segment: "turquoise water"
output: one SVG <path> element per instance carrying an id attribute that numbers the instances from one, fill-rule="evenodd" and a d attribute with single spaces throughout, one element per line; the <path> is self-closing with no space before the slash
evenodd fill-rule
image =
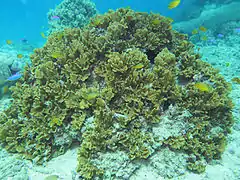
<path id="1" fill-rule="evenodd" d="M 25 37 L 32 41 L 40 41 L 39 34 L 42 30 L 42 26 L 46 26 L 47 24 L 47 18 L 46 13 L 48 12 L 49 8 L 54 8 L 55 4 L 61 1 L 52 0 L 50 1 L 27 0 L 16 0 L 12 1 L 4 0 L 2 1 L 1 2 L 1 13 L 0 11 L 1 25 L 0 38 L 1 42 L 2 42 L 7 39 L 11 39 L 14 41 L 19 41 L 20 39 Z"/>
<path id="2" fill-rule="evenodd" d="M 26 38 L 30 41 L 34 43 L 38 42 L 43 40 L 39 34 L 43 31 L 47 31 L 49 24 L 48 26 L 47 12 L 51 9 L 55 8 L 61 1 L 59 0 L 50 0 L 52 1 L 44 0 L 40 1 L 36 0 L 14 0 L 12 1 L 4 0 L 1 2 L 1 6 L 0 19 L 1 17 L 0 42 L 4 42 L 7 38 L 17 42 L 22 38 Z M 133 9 L 139 11 L 160 13 L 161 14 L 173 18 L 176 22 L 180 20 L 189 18 L 193 17 L 193 14 L 198 14 L 202 8 L 205 2 L 204 0 L 198 1 L 189 1 L 183 0 L 179 6 L 172 11 L 170 11 L 167 7 L 170 1 L 166 0 L 159 1 L 155 0 L 150 0 L 146 2 L 145 0 L 132 0 L 128 1 L 124 0 L 100 0 L 102 1 L 92 0 L 96 5 L 98 12 L 101 13 L 108 11 L 108 9 L 116 9 L 120 7 L 125 7 L 129 6 Z"/>
<path id="3" fill-rule="evenodd" d="M 240 0 L 84 0 L 1 0 L 0 5 L 0 138 L 0 180 L 166 180 L 240 180 L 240 25 Z M 110 14 L 102 15 L 111 9 L 115 10 Z M 177 6 L 169 8 L 173 2 Z"/>
<path id="4" fill-rule="evenodd" d="M 18 41 L 22 38 L 26 38 L 30 41 L 35 43 L 43 40 L 40 35 L 40 32 L 47 30 L 48 26 L 47 12 L 51 9 L 55 8 L 56 5 L 62 1 L 58 0 L 41 0 L 43 1 L 35 0 L 14 0 L 10 1 L 6 0 L 2 0 L 1 3 L 0 19 L 1 24 L 0 35 L 0 43 L 7 39 L 10 39 L 14 41 Z M 167 6 L 170 1 L 164 0 L 160 1 L 152 0 L 147 1 L 141 0 L 132 0 L 128 1 L 124 0 L 110 0 L 112 1 L 104 0 L 99 1 L 95 0 L 93 2 L 95 3 L 99 12 L 102 13 L 106 12 L 109 9 L 116 9 L 120 7 L 125 7 L 129 6 L 134 10 L 160 13 L 167 16 L 171 16 L 176 20 L 183 11 L 188 10 L 189 6 L 188 2 L 183 1 L 179 7 L 173 12 L 168 10 Z"/>

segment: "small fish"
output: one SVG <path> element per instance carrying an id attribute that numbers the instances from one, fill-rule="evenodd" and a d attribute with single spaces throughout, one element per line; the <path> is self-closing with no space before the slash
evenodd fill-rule
<path id="1" fill-rule="evenodd" d="M 85 99 L 89 101 L 95 99 L 99 96 L 99 93 L 97 92 L 93 92 L 89 93 L 85 96 L 84 97 Z"/>
<path id="2" fill-rule="evenodd" d="M 6 40 L 6 43 L 9 45 L 13 44 L 12 43 L 12 41 L 10 40 Z"/>
<path id="3" fill-rule="evenodd" d="M 21 78 L 22 76 L 23 75 L 19 72 L 17 72 L 17 73 L 13 75 L 8 78 L 7 77 L 7 81 L 15 81 Z"/>
<path id="4" fill-rule="evenodd" d="M 152 19 L 152 24 L 154 25 L 158 25 L 162 22 L 158 19 L 154 19 L 153 21 Z"/>
<path id="5" fill-rule="evenodd" d="M 196 29 L 195 29 L 192 31 L 192 35 L 198 34 L 198 30 Z"/>
<path id="6" fill-rule="evenodd" d="M 205 41 L 209 39 L 208 38 L 206 35 L 203 35 L 201 38 L 201 40 Z"/>
<path id="7" fill-rule="evenodd" d="M 167 18 L 170 22 L 171 23 L 175 21 L 170 17 L 166 17 L 166 20 Z"/>
<path id="8" fill-rule="evenodd" d="M 206 83 L 200 82 L 198 82 L 194 84 L 194 87 L 203 92 L 209 92 L 211 90 L 210 86 Z"/>
<path id="9" fill-rule="evenodd" d="M 240 26 L 239 28 L 235 28 L 235 32 L 240 33 Z"/>
<path id="10" fill-rule="evenodd" d="M 95 26 L 100 26 L 102 24 L 102 20 L 99 18 L 94 18 L 96 19 L 92 21 L 91 24 Z"/>
<path id="11" fill-rule="evenodd" d="M 113 118 L 122 118 L 127 119 L 129 117 L 127 115 L 116 113 L 114 113 Z"/>
<path id="12" fill-rule="evenodd" d="M 203 26 L 200 26 L 199 29 L 200 30 L 203 32 L 206 32 L 207 30 L 208 29 Z"/>
<path id="13" fill-rule="evenodd" d="M 51 20 L 60 20 L 60 17 L 55 15 L 51 17 Z"/>
<path id="14" fill-rule="evenodd" d="M 23 59 L 23 55 L 21 54 L 17 54 L 17 58 L 21 59 L 22 57 Z"/>
<path id="15" fill-rule="evenodd" d="M 240 78 L 239 77 L 235 77 L 230 80 L 235 83 L 240 84 Z"/>
<path id="16" fill-rule="evenodd" d="M 228 67 L 232 64 L 229 62 L 227 62 L 225 63 L 226 67 Z"/>
<path id="17" fill-rule="evenodd" d="M 22 38 L 19 40 L 23 43 L 28 43 L 28 40 L 26 38 Z"/>
<path id="18" fill-rule="evenodd" d="M 57 35 L 57 39 L 59 40 L 63 40 L 62 39 L 64 35 L 64 33 L 63 32 L 59 32 Z"/>
<path id="19" fill-rule="evenodd" d="M 9 91 L 9 87 L 7 85 L 3 87 L 2 90 L 2 94 L 4 95 L 8 93 Z"/>
<path id="20" fill-rule="evenodd" d="M 59 58 L 63 57 L 63 53 L 59 52 L 60 51 L 56 51 L 52 53 L 51 56 L 51 57 L 55 58 Z"/>
<path id="21" fill-rule="evenodd" d="M 223 38 L 225 36 L 222 34 L 218 34 L 217 37 L 219 38 Z"/>
<path id="22" fill-rule="evenodd" d="M 41 38 L 46 38 L 46 37 L 44 33 L 45 32 L 42 32 L 39 34 L 43 37 Z"/>
<path id="23" fill-rule="evenodd" d="M 141 63 L 138 64 L 133 66 L 134 69 L 141 69 L 145 66 Z"/>
<path id="24" fill-rule="evenodd" d="M 177 7 L 180 3 L 180 0 L 174 0 L 170 2 L 168 6 L 168 9 L 172 9 Z"/>

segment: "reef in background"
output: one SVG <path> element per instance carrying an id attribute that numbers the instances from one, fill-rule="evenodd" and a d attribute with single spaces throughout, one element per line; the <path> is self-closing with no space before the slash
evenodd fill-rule
<path id="1" fill-rule="evenodd" d="M 156 153 L 168 149 L 174 152 L 183 152 L 182 161 L 187 169 L 199 173 L 204 172 L 206 164 L 214 159 L 220 158 L 225 148 L 227 135 L 233 123 L 232 114 L 233 103 L 229 97 L 230 86 L 218 72 L 207 63 L 200 60 L 200 55 L 193 52 L 193 46 L 184 35 L 172 30 L 171 20 L 160 15 L 135 12 L 130 9 L 119 9 L 95 17 L 87 27 L 82 29 L 69 29 L 52 34 L 43 48 L 37 49 L 31 57 L 33 66 L 25 68 L 23 77 L 12 89 L 13 103 L 7 110 L 0 114 L 0 141 L 8 151 L 21 154 L 26 158 L 40 164 L 65 152 L 72 144 L 79 143 L 78 162 L 78 171 L 84 179 L 115 177 L 122 176 L 122 174 L 116 174 L 116 166 L 110 168 L 99 161 L 99 159 L 108 159 L 108 153 L 120 154 L 124 161 L 133 162 L 147 161 Z M 163 176 L 172 177 L 171 172 Z M 156 166 L 161 164 L 156 160 Z"/>
<path id="2" fill-rule="evenodd" d="M 202 11 L 199 17 L 185 21 L 179 22 L 174 24 L 174 28 L 179 31 L 182 32 L 186 33 L 191 34 L 194 29 L 197 28 L 202 25 L 206 27 L 207 28 L 214 30 L 218 30 L 221 26 L 232 21 L 240 21 L 240 14 L 239 12 L 240 2 L 233 2 L 228 4 L 222 5 L 220 7 L 206 8 Z"/>
<path id="3" fill-rule="evenodd" d="M 30 64 L 30 59 L 29 57 L 30 49 L 24 49 L 24 47 L 19 45 L 20 44 L 16 44 L 12 45 L 1 45 L 0 56 L 0 100 L 2 100 L 3 96 L 8 95 L 6 96 L 10 95 L 9 91 L 9 87 L 15 83 L 11 81 L 8 81 L 9 76 L 10 77 L 17 72 L 19 72 L 23 70 L 25 65 L 28 64 Z M 0 109 L 5 107 L 1 105 Z M 22 56 L 19 59 L 18 55 Z M 31 53 L 33 49 L 32 47 L 31 51 Z"/>
<path id="4" fill-rule="evenodd" d="M 49 33 L 56 31 L 60 31 L 65 29 L 66 28 L 79 28 L 89 23 L 91 17 L 95 16 L 97 12 L 95 5 L 92 1 L 88 0 L 63 0 L 55 9 L 51 9 L 48 14 L 48 22 L 50 26 L 49 29 Z"/>

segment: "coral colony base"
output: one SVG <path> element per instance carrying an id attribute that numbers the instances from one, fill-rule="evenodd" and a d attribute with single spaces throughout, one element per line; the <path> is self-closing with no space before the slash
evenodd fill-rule
<path id="1" fill-rule="evenodd" d="M 23 76 L 12 89 L 13 102 L 9 108 L 0 114 L 0 141 L 9 152 L 17 153 L 40 164 L 62 154 L 74 144 L 79 144 L 77 170 L 83 179 L 96 179 L 110 177 L 117 177 L 116 173 L 110 172 L 96 160 L 100 154 L 115 153 L 123 153 L 129 161 L 147 161 L 155 153 L 167 148 L 173 152 L 180 152 L 185 154 L 186 166 L 189 170 L 199 173 L 204 172 L 206 164 L 214 159 L 219 159 L 225 148 L 227 135 L 233 123 L 232 114 L 233 103 L 229 97 L 230 86 L 218 72 L 209 64 L 201 60 L 199 54 L 194 53 L 193 46 L 184 35 L 172 30 L 171 19 L 155 14 L 136 12 L 128 8 L 110 11 L 103 15 L 98 15 L 83 29 L 73 28 L 53 33 L 49 38 L 44 47 L 35 50 L 31 58 L 33 66 L 25 68 Z"/>

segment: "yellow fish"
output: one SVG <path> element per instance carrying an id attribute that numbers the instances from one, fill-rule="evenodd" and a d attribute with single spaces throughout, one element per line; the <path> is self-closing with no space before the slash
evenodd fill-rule
<path id="1" fill-rule="evenodd" d="M 42 33 L 41 31 L 40 35 L 44 38 L 46 38 L 46 37 L 43 31 Z"/>
<path id="2" fill-rule="evenodd" d="M 194 87 L 203 92 L 209 92 L 211 90 L 210 86 L 206 83 L 200 82 L 198 82 L 194 84 Z"/>
<path id="3" fill-rule="evenodd" d="M 101 18 L 98 16 L 90 23 L 94 26 L 100 26 L 103 22 L 102 18 Z"/>
<path id="4" fill-rule="evenodd" d="M 51 57 L 55 58 L 59 58 L 63 57 L 63 54 L 61 52 L 57 51 L 56 51 L 52 53 L 51 56 Z"/>
<path id="5" fill-rule="evenodd" d="M 6 43 L 9 45 L 13 44 L 12 43 L 12 41 L 10 40 L 6 40 Z"/>
<path id="6" fill-rule="evenodd" d="M 235 77 L 230 80 L 235 83 L 240 84 L 240 78 L 239 77 Z"/>
<path id="7" fill-rule="evenodd" d="M 198 30 L 196 29 L 195 28 L 192 32 L 193 35 L 198 34 Z"/>
<path id="8" fill-rule="evenodd" d="M 4 80 L 0 80 L 0 85 L 2 85 L 7 81 Z"/>
<path id="9" fill-rule="evenodd" d="M 17 54 L 17 58 L 21 59 L 22 57 L 23 59 L 23 55 L 21 54 Z"/>
<path id="10" fill-rule="evenodd" d="M 206 30 L 208 29 L 203 26 L 200 26 L 199 29 L 200 30 L 204 32 L 208 31 Z"/>
<path id="11" fill-rule="evenodd" d="M 174 0 L 170 2 L 168 6 L 168 9 L 172 9 L 177 7 L 180 3 L 180 0 Z"/>
<path id="12" fill-rule="evenodd" d="M 152 19 L 152 24 L 154 25 L 158 25 L 162 22 L 158 19 L 154 19 L 153 21 Z"/>
<path id="13" fill-rule="evenodd" d="M 138 64 L 133 66 L 134 69 L 141 69 L 145 66 L 141 63 Z"/>
<path id="14" fill-rule="evenodd" d="M 88 94 L 87 94 L 85 98 L 87 100 L 92 100 L 98 97 L 99 95 L 99 93 L 97 92 L 92 92 Z"/>
<path id="15" fill-rule="evenodd" d="M 57 39 L 60 40 L 62 39 L 64 35 L 63 32 L 57 34 Z"/>
<path id="16" fill-rule="evenodd" d="M 171 23 L 175 21 L 170 17 L 166 17 L 166 20 L 167 18 L 170 22 Z"/>
<path id="17" fill-rule="evenodd" d="M 201 38 L 201 40 L 205 41 L 209 39 L 208 38 L 206 35 L 203 35 Z"/>
<path id="18" fill-rule="evenodd" d="M 8 93 L 9 91 L 9 87 L 7 85 L 3 87 L 2 90 L 2 94 L 4 95 Z"/>

